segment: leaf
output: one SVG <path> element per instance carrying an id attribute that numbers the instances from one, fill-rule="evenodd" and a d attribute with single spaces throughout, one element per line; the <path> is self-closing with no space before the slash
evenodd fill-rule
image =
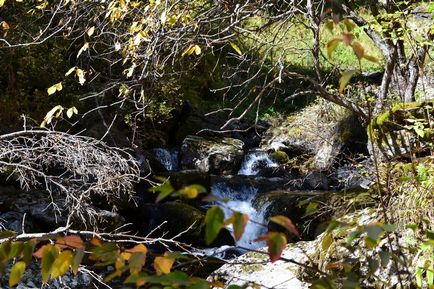
<path id="1" fill-rule="evenodd" d="M 61 91 L 63 88 L 62 83 L 60 82 L 58 83 L 57 83 L 47 89 L 47 91 L 48 95 L 52 95 L 53 94 L 57 91 Z"/>
<path id="2" fill-rule="evenodd" d="M 19 241 L 14 241 L 16 242 L 12 242 L 11 245 L 10 250 L 8 255 L 8 259 L 12 259 L 21 255 L 21 254 L 23 247 L 23 242 Z"/>
<path id="3" fill-rule="evenodd" d="M 95 30 L 95 27 L 93 26 L 89 28 L 88 28 L 87 32 L 86 32 L 89 37 L 93 35 Z"/>
<path id="4" fill-rule="evenodd" d="M 66 113 L 68 118 L 71 118 L 75 112 L 76 115 L 77 113 L 78 115 L 78 111 L 74 105 L 73 107 L 69 108 Z"/>
<path id="5" fill-rule="evenodd" d="M 360 42 L 356 41 L 355 40 L 352 44 L 352 48 L 354 52 L 359 60 L 363 58 L 364 56 L 364 48 Z"/>
<path id="6" fill-rule="evenodd" d="M 350 19 L 345 19 L 342 21 L 346 28 L 348 32 L 351 32 L 356 26 L 356 24 Z"/>
<path id="7" fill-rule="evenodd" d="M 269 256 L 271 260 L 271 262 L 273 262 L 277 261 L 280 257 L 287 243 L 286 236 L 282 233 L 274 232 L 270 232 L 265 235 L 258 238 L 254 241 L 266 241 L 267 243 Z"/>
<path id="8" fill-rule="evenodd" d="M 128 261 L 129 263 L 130 274 L 138 274 L 142 269 L 145 263 L 146 259 L 146 254 L 141 252 L 136 252 L 132 254 Z"/>
<path id="9" fill-rule="evenodd" d="M 5 0 L 0 0 L 0 9 L 3 5 L 4 7 Z"/>
<path id="10" fill-rule="evenodd" d="M 9 281 L 9 287 L 12 287 L 16 285 L 21 279 L 25 271 L 26 265 L 27 264 L 23 261 L 19 261 L 13 265 L 10 272 Z"/>
<path id="11" fill-rule="evenodd" d="M 243 54 L 241 50 L 238 45 L 233 42 L 230 42 L 231 47 L 240 55 L 241 55 Z"/>
<path id="12" fill-rule="evenodd" d="M 197 45 L 194 46 L 194 51 L 196 55 L 200 55 L 201 53 L 201 48 Z"/>
<path id="13" fill-rule="evenodd" d="M 217 206 L 214 206 L 208 210 L 206 214 L 205 221 L 205 240 L 207 245 L 210 245 L 215 239 L 224 225 L 224 213 L 221 208 Z"/>
<path id="14" fill-rule="evenodd" d="M 175 260 L 173 258 L 169 258 L 165 256 L 159 256 L 154 259 L 154 268 L 156 271 L 157 275 L 168 274 L 169 274 L 171 269 L 173 265 Z"/>
<path id="15" fill-rule="evenodd" d="M 76 275 L 78 274 L 78 270 L 81 263 L 83 259 L 84 255 L 84 248 L 79 248 L 75 250 L 75 254 L 72 261 L 71 268 L 74 275 Z"/>
<path id="16" fill-rule="evenodd" d="M 241 238 L 245 230 L 245 228 L 248 222 L 249 218 L 247 214 L 245 214 L 238 212 L 234 212 L 230 220 L 232 224 L 233 228 L 234 236 L 236 241 L 239 241 Z"/>
<path id="17" fill-rule="evenodd" d="M 162 182 L 162 183 L 149 189 L 149 191 L 153 192 L 154 193 L 158 193 L 156 200 L 157 203 L 167 197 L 174 192 L 175 189 L 173 187 L 170 183 L 168 179 L 164 178 L 158 178 L 156 179 Z"/>
<path id="18" fill-rule="evenodd" d="M 125 252 L 132 253 L 142 253 L 147 254 L 148 250 L 146 246 L 142 244 L 139 244 L 137 245 L 132 248 L 125 250 Z"/>
<path id="19" fill-rule="evenodd" d="M 343 93 L 344 90 L 349 81 L 356 72 L 355 70 L 350 70 L 352 71 L 347 71 L 343 73 L 339 80 L 339 93 Z"/>
<path id="20" fill-rule="evenodd" d="M 10 28 L 9 24 L 5 21 L 1 21 L 0 24 L 0 28 L 1 26 L 2 30 L 9 30 Z"/>
<path id="21" fill-rule="evenodd" d="M 353 34 L 351 33 L 347 33 L 343 32 L 341 35 L 342 40 L 345 46 L 346 46 L 350 45 L 353 39 Z"/>
<path id="22" fill-rule="evenodd" d="M 63 106 L 59 105 L 57 105 L 49 111 L 44 118 L 43 122 L 41 123 L 40 127 L 44 127 L 48 124 L 50 124 L 53 118 L 54 117 L 58 117 L 64 109 Z"/>
<path id="23" fill-rule="evenodd" d="M 379 61 L 376 57 L 364 54 L 363 58 L 364 58 L 369 61 L 379 64 Z"/>
<path id="24" fill-rule="evenodd" d="M 198 195 L 202 193 L 206 193 L 206 188 L 200 185 L 199 185 L 193 184 L 195 185 L 190 185 L 186 187 L 183 188 L 177 192 L 178 195 L 183 196 L 189 199 L 193 199 L 197 197 Z"/>
<path id="25" fill-rule="evenodd" d="M 25 242 L 24 241 L 23 250 L 23 254 L 22 252 L 23 257 L 23 261 L 28 265 L 29 265 L 32 259 L 32 255 L 36 242 L 34 239 L 32 239 Z"/>
<path id="26" fill-rule="evenodd" d="M 53 278 L 54 279 L 64 275 L 68 270 L 73 261 L 73 256 L 72 251 L 68 250 L 65 250 L 59 254 L 52 265 L 51 272 L 51 278 Z"/>
<path id="27" fill-rule="evenodd" d="M 65 76 L 68 76 L 69 75 L 77 69 L 77 67 L 73 67 L 69 69 L 65 74 Z"/>
<path id="28" fill-rule="evenodd" d="M 53 246 L 53 245 L 49 244 L 44 246 L 42 253 L 41 262 L 41 271 L 42 279 L 43 283 L 47 283 L 50 277 L 52 265 L 58 255 L 58 249 Z"/>
<path id="29" fill-rule="evenodd" d="M 318 203 L 314 202 L 309 202 L 307 207 L 306 207 L 304 216 L 303 217 L 309 216 L 317 212 Z"/>
<path id="30" fill-rule="evenodd" d="M 18 234 L 17 233 L 13 231 L 7 230 L 5 231 L 1 231 L 0 234 L 0 239 L 14 237 Z"/>
<path id="31" fill-rule="evenodd" d="M 366 231 L 369 238 L 375 241 L 377 241 L 384 230 L 383 229 L 380 225 L 376 224 L 371 224 L 373 225 L 368 225 L 365 227 L 365 231 Z"/>
<path id="32" fill-rule="evenodd" d="M 60 245 L 61 248 L 71 248 L 75 249 L 79 248 L 83 248 L 85 247 L 84 243 L 80 237 L 81 236 L 75 235 L 70 235 L 59 238 L 56 242 L 56 244 Z"/>
<path id="33" fill-rule="evenodd" d="M 332 20 L 330 20 L 326 22 L 325 27 L 330 33 L 333 32 L 334 26 L 334 24 Z"/>
<path id="34" fill-rule="evenodd" d="M 187 49 L 185 49 L 181 56 L 188 55 L 192 55 L 195 51 L 195 45 L 191 44 Z"/>
<path id="35" fill-rule="evenodd" d="M 327 52 L 328 58 L 332 58 L 332 55 L 334 51 L 338 45 L 338 44 L 343 40 L 339 38 L 335 38 L 331 40 L 327 43 Z"/>
<path id="36" fill-rule="evenodd" d="M 87 41 L 80 49 L 78 52 L 77 56 L 76 57 L 76 58 L 80 58 L 78 57 L 89 48 L 89 44 Z"/>
<path id="37" fill-rule="evenodd" d="M 81 84 L 82 86 L 85 82 L 86 81 L 84 75 L 84 71 L 79 68 L 76 68 L 76 75 L 79 79 L 80 86 Z"/>
<path id="38" fill-rule="evenodd" d="M 330 247 L 333 242 L 333 238 L 331 234 L 329 232 L 327 235 L 326 233 L 322 241 L 321 246 L 323 251 L 327 251 L 329 247 Z"/>
<path id="39" fill-rule="evenodd" d="M 271 218 L 270 217 L 270 221 L 275 223 L 283 227 L 296 236 L 300 239 L 301 239 L 300 233 L 292 221 L 288 218 L 284 216 L 280 215 L 279 215 Z"/>

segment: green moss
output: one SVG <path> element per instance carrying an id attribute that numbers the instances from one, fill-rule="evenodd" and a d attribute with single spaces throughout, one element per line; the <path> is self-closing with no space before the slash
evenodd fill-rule
<path id="1" fill-rule="evenodd" d="M 281 164 L 284 164 L 289 162 L 289 157 L 285 152 L 281 151 L 275 151 L 277 152 L 273 152 L 270 156 L 272 159 Z"/>

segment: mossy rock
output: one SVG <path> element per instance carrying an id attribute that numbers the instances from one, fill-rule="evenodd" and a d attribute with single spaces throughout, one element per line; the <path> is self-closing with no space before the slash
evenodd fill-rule
<path id="1" fill-rule="evenodd" d="M 285 164 L 289 162 L 290 160 L 289 156 L 283 151 L 278 150 L 270 154 L 270 157 L 275 161 L 280 164 Z"/>

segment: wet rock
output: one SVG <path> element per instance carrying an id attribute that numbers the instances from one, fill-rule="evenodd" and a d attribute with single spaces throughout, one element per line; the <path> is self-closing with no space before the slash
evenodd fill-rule
<path id="1" fill-rule="evenodd" d="M 23 213 L 10 211 L 10 212 L 1 213 L 0 216 L 0 231 L 3 230 L 10 230 L 18 233 L 22 233 L 23 229 L 22 231 L 23 220 L 24 218 L 24 226 L 25 232 L 34 232 L 38 231 L 38 229 L 31 217 L 27 216 L 26 217 Z"/>
<path id="2" fill-rule="evenodd" d="M 150 166 L 153 172 L 156 173 L 171 171 L 178 171 L 179 169 L 178 156 L 178 152 L 175 150 L 170 150 L 162 148 L 155 148 L 145 152 L 144 155 Z"/>
<path id="3" fill-rule="evenodd" d="M 211 179 L 212 186 L 216 186 L 220 187 L 224 190 L 227 190 L 236 193 L 236 192 L 253 191 L 258 195 L 266 193 L 272 191 L 280 189 L 289 189 L 300 188 L 299 186 L 290 182 L 290 180 L 282 178 L 265 178 L 254 176 L 237 176 L 229 176 L 225 177 L 217 176 L 213 176 Z M 241 197 L 233 196 L 234 200 Z"/>
<path id="4" fill-rule="evenodd" d="M 180 160 L 182 168 L 187 169 L 194 169 L 217 174 L 222 173 L 233 173 L 238 172 L 244 152 L 243 150 L 244 144 L 241 140 L 229 138 L 205 138 L 193 136 L 189 136 L 184 139 L 181 147 Z"/>
<path id="5" fill-rule="evenodd" d="M 201 185 L 207 188 L 210 187 L 210 175 L 205 172 L 197 170 L 185 170 L 177 172 L 171 172 L 161 173 L 158 175 L 169 179 L 170 182 L 174 188 L 178 189 L 188 185 L 197 184 Z"/>
<path id="6" fill-rule="evenodd" d="M 302 189 L 307 190 L 328 190 L 329 188 L 329 181 L 328 177 L 325 173 L 321 172 L 311 171 L 313 172 L 308 172 L 306 176 L 303 179 Z"/>

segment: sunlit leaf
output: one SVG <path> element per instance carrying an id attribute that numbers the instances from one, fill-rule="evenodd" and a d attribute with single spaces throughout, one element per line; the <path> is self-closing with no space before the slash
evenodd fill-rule
<path id="1" fill-rule="evenodd" d="M 86 81 L 84 75 L 84 71 L 79 68 L 76 68 L 76 76 L 78 77 L 80 85 L 83 85 L 85 82 Z"/>
<path id="2" fill-rule="evenodd" d="M 3 6 L 6 0 L 0 0 L 0 8 Z"/>
<path id="3" fill-rule="evenodd" d="M 154 193 L 158 193 L 156 200 L 157 203 L 164 199 L 174 192 L 175 190 L 171 184 L 170 183 L 168 179 L 164 178 L 158 178 L 156 179 L 162 182 L 162 183 L 149 189 L 149 191 L 153 192 Z"/>
<path id="4" fill-rule="evenodd" d="M 379 61 L 376 57 L 364 54 L 363 58 L 365 58 L 367 60 L 378 64 L 379 62 Z"/>
<path id="5" fill-rule="evenodd" d="M 58 249 L 54 246 L 50 244 L 44 246 L 44 248 L 42 252 L 41 264 L 41 268 L 42 282 L 47 283 L 50 277 L 52 265 L 59 253 Z"/>
<path id="6" fill-rule="evenodd" d="M 200 55 L 201 53 L 201 48 L 197 45 L 194 46 L 194 51 L 196 55 Z"/>
<path id="7" fill-rule="evenodd" d="M 301 239 L 300 233 L 294 223 L 287 217 L 280 215 L 269 218 L 271 219 L 270 220 L 270 221 L 279 225 L 283 227 L 296 236 L 300 239 Z"/>
<path id="8" fill-rule="evenodd" d="M 22 260 L 28 265 L 29 265 L 32 259 L 32 256 L 34 248 L 36 244 L 36 240 L 32 239 L 25 242 L 24 241 L 22 256 L 23 254 L 23 258 Z"/>
<path id="9" fill-rule="evenodd" d="M 47 91 L 48 95 L 52 95 L 53 94 L 57 91 L 61 91 L 63 88 L 62 83 L 60 82 L 58 83 L 57 83 L 47 89 Z"/>
<path id="10" fill-rule="evenodd" d="M 199 194 L 206 193 L 206 188 L 200 185 L 194 184 L 183 188 L 176 192 L 178 194 L 189 199 L 193 199 L 197 197 Z"/>
<path id="11" fill-rule="evenodd" d="M 156 272 L 158 275 L 165 274 L 169 274 L 173 265 L 175 260 L 173 258 L 169 258 L 165 256 L 159 256 L 154 259 L 154 268 Z"/>
<path id="12" fill-rule="evenodd" d="M 76 107 L 72 107 L 68 109 L 66 113 L 67 117 L 70 118 L 72 117 L 74 113 L 76 114 L 78 113 L 78 109 L 77 111 Z"/>
<path id="13" fill-rule="evenodd" d="M 214 206 L 208 210 L 206 214 L 205 221 L 205 240 L 208 245 L 210 245 L 215 239 L 224 225 L 224 214 L 223 210 L 219 207 L 218 206 Z"/>
<path id="14" fill-rule="evenodd" d="M 54 117 L 58 117 L 63 110 L 64 110 L 63 106 L 59 105 L 57 105 L 49 111 L 44 118 L 44 119 L 40 126 L 43 127 L 45 127 L 48 123 L 49 125 Z"/>
<path id="15" fill-rule="evenodd" d="M 1 21 L 0 24 L 1 29 L 4 30 L 9 30 L 10 28 L 9 24 L 5 21 Z M 0 0 L 0 5 L 1 3 L 1 1 L 3 0 Z"/>
<path id="16" fill-rule="evenodd" d="M 238 45 L 233 42 L 230 42 L 231 47 L 240 55 L 241 55 L 243 54 L 241 50 Z"/>
<path id="17" fill-rule="evenodd" d="M 68 76 L 69 75 L 77 69 L 77 67 L 73 67 L 69 69 L 65 74 L 65 76 Z"/>
<path id="18" fill-rule="evenodd" d="M 332 32 L 334 28 L 334 24 L 332 20 L 330 20 L 326 22 L 325 27 L 329 32 Z"/>
<path id="19" fill-rule="evenodd" d="M 303 217 L 309 216 L 317 212 L 318 203 L 314 202 L 309 201 L 308 205 L 305 210 L 305 213 Z"/>
<path id="20" fill-rule="evenodd" d="M 11 259 L 17 257 L 22 254 L 21 253 L 23 248 L 23 242 L 19 241 L 15 241 L 11 243 L 11 245 L 10 250 L 8 255 L 8 259 Z"/>
<path id="21" fill-rule="evenodd" d="M 328 58 L 332 58 L 333 51 L 337 48 L 338 44 L 343 40 L 339 38 L 336 38 L 331 40 L 327 43 L 327 52 Z"/>
<path id="22" fill-rule="evenodd" d="M 136 245 L 132 248 L 125 250 L 125 252 L 134 253 L 142 253 L 147 254 L 148 250 L 146 246 L 142 244 L 137 244 L 139 245 Z"/>
<path id="23" fill-rule="evenodd" d="M 352 71 L 347 71 L 343 73 L 339 80 L 339 93 L 343 93 L 344 90 L 349 81 L 356 72 L 355 70 L 350 70 Z"/>
<path id="24" fill-rule="evenodd" d="M 87 31 L 88 32 L 86 32 L 89 37 L 93 35 L 95 30 L 95 27 L 94 26 L 90 27 Z"/>
<path id="25" fill-rule="evenodd" d="M 359 60 L 363 58 L 364 56 L 364 49 L 363 45 L 359 42 L 358 41 L 354 41 L 351 45 L 354 52 Z"/>
<path id="26" fill-rule="evenodd" d="M 52 265 L 51 272 L 51 278 L 53 278 L 54 279 L 64 275 L 68 270 L 73 261 L 73 256 L 72 251 L 68 250 L 65 250 L 59 254 L 56 258 Z"/>
<path id="27" fill-rule="evenodd" d="M 12 287 L 16 285 L 21 279 L 25 271 L 26 265 L 27 264 L 23 261 L 19 261 L 13 265 L 10 272 L 9 281 L 9 287 Z"/>
<path id="28" fill-rule="evenodd" d="M 80 49 L 78 52 L 77 56 L 75 57 L 79 58 L 79 56 L 89 48 L 89 43 L 86 42 Z"/>
<path id="29" fill-rule="evenodd" d="M 266 241 L 268 247 L 268 251 L 271 262 L 273 262 L 277 261 L 280 257 L 287 243 L 286 237 L 283 233 L 275 232 L 270 232 L 265 235 L 258 238 L 254 241 Z"/>

